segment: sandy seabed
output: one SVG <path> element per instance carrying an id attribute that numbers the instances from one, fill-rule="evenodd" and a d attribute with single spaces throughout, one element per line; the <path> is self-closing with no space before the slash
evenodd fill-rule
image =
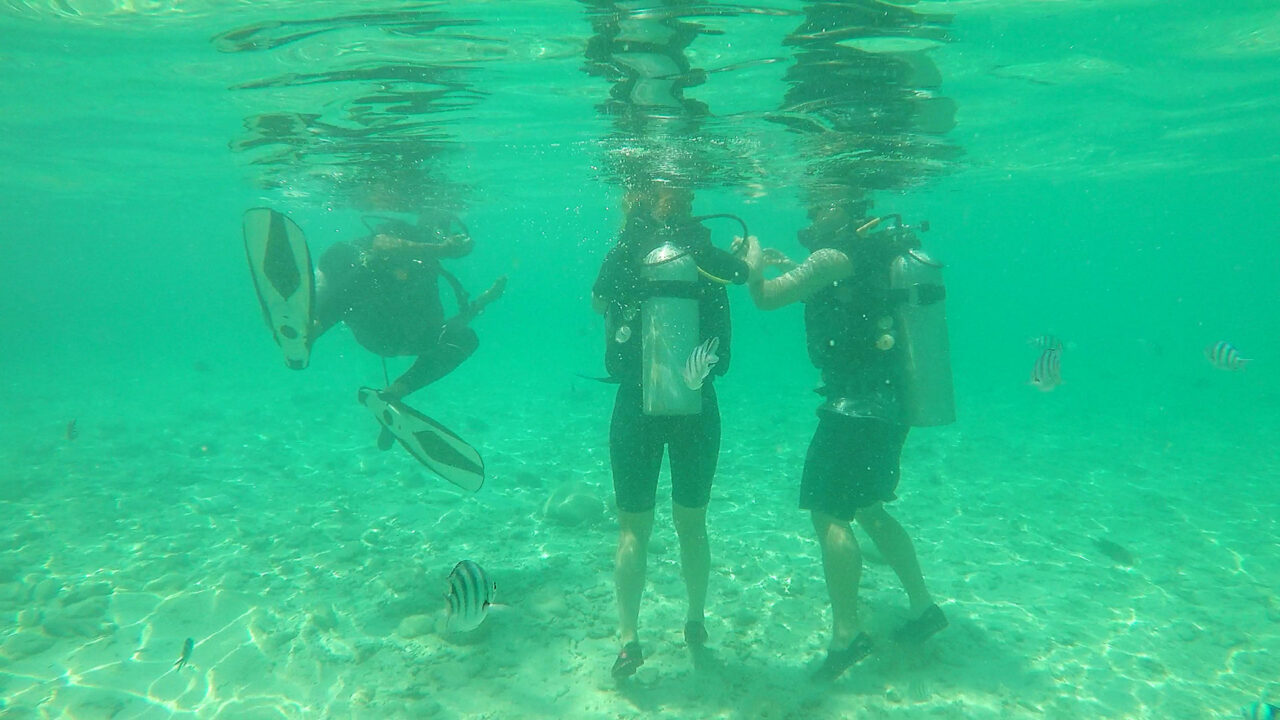
<path id="1" fill-rule="evenodd" d="M 612 389 L 573 379 L 558 387 L 506 391 L 524 401 L 448 398 L 449 389 L 429 388 L 410 402 L 476 444 L 486 456 L 487 485 L 473 497 L 455 492 L 400 451 L 378 452 L 374 422 L 341 384 L 254 385 L 230 371 L 204 367 L 166 381 L 116 380 L 109 390 L 8 384 L 0 430 L 0 717 L 61 718 L 1201 718 L 1229 716 L 1280 679 L 1280 606 L 1273 579 L 1280 577 L 1274 424 L 1240 430 L 1191 411 L 1176 421 L 1158 409 L 1116 418 L 1030 391 L 975 405 L 952 427 L 912 432 L 895 513 L 914 537 L 929 582 L 952 626 L 921 647 L 896 646 L 888 637 L 907 607 L 894 575 L 869 552 L 861 602 L 877 651 L 832 686 L 816 686 L 806 678 L 826 648 L 829 614 L 820 564 L 806 516 L 795 508 L 800 467 L 813 425 L 813 395 L 787 395 L 765 410 L 729 378 L 720 388 L 726 434 L 710 514 L 713 549 L 709 656 L 696 666 L 683 643 L 684 596 L 667 502 L 660 500 L 640 625 L 647 663 L 622 685 L 608 676 L 617 647 L 611 572 L 616 530 L 606 442 Z M 502 603 L 474 634 L 447 637 L 437 630 L 448 571 L 468 557 L 494 576 Z M 197 643 L 188 664 L 174 666 L 188 636 Z M 78 437 L 68 441 L 64 424 L 77 417 Z"/>

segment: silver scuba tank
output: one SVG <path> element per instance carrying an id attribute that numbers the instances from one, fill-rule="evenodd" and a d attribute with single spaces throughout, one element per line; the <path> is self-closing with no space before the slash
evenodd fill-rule
<path id="1" fill-rule="evenodd" d="M 699 414 L 702 409 L 701 390 L 691 389 L 684 379 L 683 370 L 688 359 L 700 340 L 699 304 L 694 295 L 698 279 L 697 261 L 683 248 L 666 241 L 650 252 L 644 259 L 640 277 L 645 281 L 688 286 L 689 292 L 682 297 L 674 293 L 653 295 L 643 300 L 641 305 L 642 363 L 642 405 L 644 414 L 669 416 Z"/>
<path id="2" fill-rule="evenodd" d="M 954 399 L 945 311 L 945 288 L 942 278 L 942 266 L 919 249 L 910 249 L 895 258 L 890 267 L 890 287 L 901 297 L 896 309 L 896 343 L 903 363 L 902 384 L 903 409 L 906 423 L 913 426 L 934 426 L 952 423 L 955 419 Z"/>

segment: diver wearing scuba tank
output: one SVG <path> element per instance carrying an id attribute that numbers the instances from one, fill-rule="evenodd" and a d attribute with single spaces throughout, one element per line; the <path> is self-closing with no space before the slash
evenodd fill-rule
<path id="1" fill-rule="evenodd" d="M 911 424 L 941 424 L 953 417 L 941 284 L 935 263 L 926 265 L 914 233 L 897 219 L 860 221 L 845 207 L 838 204 L 811 209 L 812 226 L 799 237 L 812 254 L 797 266 L 775 251 L 762 250 L 756 238 L 745 237 L 746 259 L 751 268 L 750 289 L 755 305 L 766 310 L 804 301 L 807 345 L 811 361 L 822 372 L 824 402 L 818 411 L 819 423 L 807 452 L 801 484 L 800 507 L 809 511 L 822 550 L 824 570 L 833 610 L 833 641 L 818 677 L 831 680 L 870 652 L 871 642 L 858 617 L 858 582 L 862 557 L 849 523 L 856 520 L 867 532 L 898 575 L 909 597 L 913 619 L 895 633 L 901 641 L 920 641 L 945 628 L 948 622 L 928 592 L 912 542 L 900 524 L 885 510 L 884 503 L 894 500 L 900 473 L 900 455 Z M 783 269 L 782 276 L 764 279 L 765 267 Z"/>
<path id="2" fill-rule="evenodd" d="M 642 660 L 638 638 L 638 620 L 663 451 L 668 454 L 671 480 L 672 516 L 680 545 L 681 565 L 689 602 L 684 635 L 691 647 L 700 647 L 707 639 L 703 618 L 710 566 L 706 513 L 719 454 L 722 428 L 713 379 L 727 371 L 731 354 L 731 323 L 725 280 L 745 281 L 749 271 L 744 261 L 711 245 L 709 230 L 690 214 L 692 194 L 686 190 L 656 183 L 628 192 L 625 226 L 602 264 L 592 292 L 594 309 L 605 315 L 606 370 L 619 384 L 610 425 L 610 458 L 619 522 L 615 572 L 622 649 L 612 671 L 619 679 L 632 673 Z"/>
<path id="3" fill-rule="evenodd" d="M 703 256 L 713 257 L 737 277 L 747 278 L 747 265 L 741 260 L 710 245 L 708 230 L 695 222 L 660 225 L 630 221 L 603 262 L 592 292 L 596 309 L 606 315 L 606 371 L 619 385 L 611 426 L 611 457 L 619 509 L 630 512 L 652 511 L 664 445 L 670 454 L 674 502 L 685 507 L 698 508 L 707 505 L 720 442 L 720 425 L 713 380 L 728 371 L 732 353 L 732 329 L 726 288 L 700 271 L 676 280 L 656 276 L 655 271 L 673 269 L 681 262 Z M 684 371 L 698 350 L 714 339 L 717 346 L 705 377 L 689 383 Z M 654 359 L 654 348 L 673 348 L 672 358 Z M 658 367 L 661 362 L 676 362 L 678 367 Z"/>
<path id="4" fill-rule="evenodd" d="M 442 228 L 413 225 L 399 219 L 368 216 L 363 218 L 370 235 L 348 242 L 333 243 L 320 258 L 316 275 L 316 310 L 311 336 L 317 338 L 338 322 L 345 323 L 361 346 L 382 357 L 416 356 L 413 365 L 382 391 L 397 400 L 434 382 L 453 371 L 477 349 L 478 337 L 468 324 L 488 304 L 502 295 L 507 280 L 504 275 L 477 298 L 471 298 L 456 277 L 444 268 L 439 260 L 465 257 L 474 243 L 459 219 Z M 440 279 L 450 286 L 458 312 L 448 317 L 441 299 Z"/>

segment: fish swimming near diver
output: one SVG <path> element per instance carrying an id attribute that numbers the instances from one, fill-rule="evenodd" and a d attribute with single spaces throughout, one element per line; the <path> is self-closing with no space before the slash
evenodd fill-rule
<path id="1" fill-rule="evenodd" d="M 187 638 L 184 642 L 180 656 L 174 664 L 174 668 L 179 670 L 189 662 L 194 648 L 195 642 L 193 638 Z"/>
<path id="2" fill-rule="evenodd" d="M 718 337 L 712 337 L 694 349 L 690 354 L 683 371 L 683 375 L 686 385 L 693 390 L 697 390 L 701 388 L 705 379 L 719 360 L 717 353 L 719 342 Z"/>
<path id="3" fill-rule="evenodd" d="M 456 565 L 448 578 L 448 591 L 445 596 L 446 602 L 446 616 L 444 625 L 446 632 L 465 632 L 476 629 L 483 622 L 496 598 L 496 584 L 478 564 L 469 560 L 463 560 Z"/>
<path id="4" fill-rule="evenodd" d="M 1226 370 L 1243 370 L 1251 360 L 1240 356 L 1238 349 L 1228 342 L 1221 341 L 1213 345 L 1206 347 L 1204 351 L 1205 356 L 1215 368 Z"/>
<path id="5" fill-rule="evenodd" d="M 1043 350 L 1033 369 L 1030 382 L 1040 390 L 1047 392 L 1062 384 L 1060 369 L 1060 363 L 1061 351 L 1060 347 L 1048 347 Z"/>

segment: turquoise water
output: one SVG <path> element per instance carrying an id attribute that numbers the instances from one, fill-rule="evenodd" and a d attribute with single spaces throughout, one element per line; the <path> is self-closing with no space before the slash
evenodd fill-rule
<path id="1" fill-rule="evenodd" d="M 1277 683 L 1277 474 L 1280 338 L 1276 331 L 1280 160 L 1280 17 L 1273 2 L 943 2 L 843 7 L 896 18 L 882 34 L 901 39 L 930 96 L 954 104 L 954 126 L 930 132 L 875 116 L 864 129 L 876 175 L 863 185 L 876 211 L 931 221 L 925 246 L 946 263 L 958 423 L 911 433 L 895 513 L 915 538 L 927 579 L 953 626 L 918 650 L 884 645 L 831 688 L 811 688 L 804 679 L 831 632 L 818 549 L 795 498 L 817 398 L 798 309 L 761 314 L 734 288 L 735 366 L 718 384 L 726 436 L 709 514 L 713 560 L 708 622 L 716 664 L 696 673 L 679 637 L 685 602 L 663 481 L 641 622 L 647 665 L 620 688 L 607 675 L 617 649 L 611 568 L 616 535 L 606 437 L 613 390 L 577 376 L 602 374 L 603 322 L 589 309 L 590 284 L 621 220 L 619 183 L 658 164 L 698 187 L 694 211 L 739 213 L 763 242 L 795 255 L 821 145 L 782 121 L 798 48 L 787 40 L 812 7 L 786 2 L 665 6 L 690 33 L 679 54 L 706 78 L 682 93 L 706 109 L 671 135 L 637 142 L 587 55 L 616 10 L 604 3 L 0 2 L 0 208 L 6 257 L 0 299 L 0 715 L 7 717 L 677 717 L 1203 718 L 1230 715 Z M 459 494 L 400 452 L 380 453 L 355 389 L 382 383 L 382 365 L 342 330 L 321 339 L 306 372 L 286 370 L 262 320 L 245 266 L 239 218 L 246 207 L 270 205 L 298 221 L 316 251 L 362 232 L 362 212 L 411 212 L 426 204 L 454 207 L 477 240 L 474 254 L 449 266 L 474 293 L 507 273 L 508 293 L 473 324 L 482 339 L 476 356 L 410 401 L 475 444 L 486 458 L 487 484 L 475 497 Z M 448 569 L 465 557 L 486 567 L 506 604 L 471 639 L 429 631 Z M 871 564 L 863 577 L 863 613 L 880 636 L 906 617 L 905 600 L 888 568 Z M 1064 338 L 1063 387 L 1041 394 L 1027 384 L 1037 352 L 1027 340 L 1049 332 Z M 1225 339 L 1255 362 L 1238 373 L 1212 368 L 1201 350 Z M 1100 539 L 1119 544 L 1135 558 L 1129 566 L 1101 551 Z M 198 641 L 189 666 L 171 669 L 187 636 Z"/>

